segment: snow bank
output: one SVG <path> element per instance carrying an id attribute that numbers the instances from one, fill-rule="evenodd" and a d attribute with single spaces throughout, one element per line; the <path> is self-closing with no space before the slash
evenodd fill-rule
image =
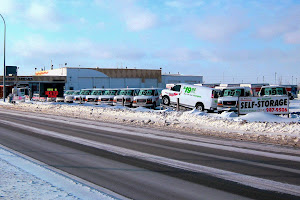
<path id="1" fill-rule="evenodd" d="M 176 112 L 170 109 L 164 110 L 152 110 L 145 108 L 130 108 L 119 106 L 98 106 L 57 103 L 20 103 L 13 106 L 7 106 L 7 108 L 36 112 L 59 115 L 103 121 L 113 123 L 122 123 L 134 125 L 138 125 L 166 130 L 181 131 L 187 133 L 199 134 L 234 139 L 276 143 L 300 147 L 300 119 L 298 115 L 293 115 L 291 119 L 286 116 L 277 116 L 264 113 L 253 113 L 238 117 L 237 114 L 225 112 L 221 114 L 210 114 L 197 111 L 198 110 Z M 293 107 L 300 110 L 300 102 L 296 102 Z"/>

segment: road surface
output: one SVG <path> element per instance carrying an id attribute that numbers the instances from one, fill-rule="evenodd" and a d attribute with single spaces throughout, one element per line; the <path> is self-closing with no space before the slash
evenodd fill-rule
<path id="1" fill-rule="evenodd" d="M 107 123 L 96 121 L 9 110 L 0 108 L 0 143 L 7 147 L 90 182 L 129 198 L 136 199 L 300 199 L 300 152 L 296 149 L 271 145 L 217 139 L 193 135 L 188 133 L 179 133 Z"/>

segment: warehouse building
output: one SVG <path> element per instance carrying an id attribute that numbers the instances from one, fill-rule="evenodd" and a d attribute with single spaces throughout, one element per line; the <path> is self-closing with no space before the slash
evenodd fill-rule
<path id="1" fill-rule="evenodd" d="M 59 91 L 59 96 L 62 96 L 64 90 L 78 90 L 86 88 L 124 88 L 128 87 L 133 88 L 165 88 L 167 83 L 183 83 L 183 82 L 195 84 L 196 83 L 202 83 L 203 79 L 203 76 L 185 76 L 178 74 L 169 74 L 161 75 L 161 69 L 139 69 L 117 68 L 84 68 L 62 67 L 64 68 L 36 71 L 34 76 L 17 76 L 17 74 L 6 76 L 6 84 L 14 87 L 27 86 L 31 88 L 31 93 L 37 93 L 44 97 L 46 91 L 52 91 L 56 90 Z M 2 81 L 2 77 L 0 77 L 0 81 Z"/>
<path id="2" fill-rule="evenodd" d="M 147 87 L 162 87 L 161 70 L 143 69 L 122 69 L 100 68 L 77 68 L 65 67 L 63 68 L 36 72 L 35 76 L 61 76 L 66 77 L 65 88 L 67 90 L 78 90 L 84 88 L 117 88 L 134 87 L 138 88 Z"/>

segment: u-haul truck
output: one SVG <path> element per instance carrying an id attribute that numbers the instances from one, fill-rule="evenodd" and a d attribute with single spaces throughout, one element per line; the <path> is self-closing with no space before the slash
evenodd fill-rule
<path id="1" fill-rule="evenodd" d="M 161 95 L 163 105 L 177 104 L 177 99 L 179 99 L 179 105 L 184 107 L 191 108 L 195 108 L 201 111 L 207 110 L 208 111 L 213 111 L 217 109 L 218 90 L 215 89 L 202 86 L 198 86 L 190 84 L 182 83 L 178 83 L 180 84 L 175 84 L 173 88 L 167 89 L 163 89 Z"/>

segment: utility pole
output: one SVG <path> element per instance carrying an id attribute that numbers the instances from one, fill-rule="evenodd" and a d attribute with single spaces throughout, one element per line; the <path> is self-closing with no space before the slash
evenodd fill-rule
<path id="1" fill-rule="evenodd" d="M 4 64 L 3 77 L 3 102 L 5 102 L 6 91 L 4 90 L 6 89 L 5 86 L 5 79 L 6 71 L 5 58 L 5 54 L 6 38 L 6 24 L 3 16 L 2 15 L 1 13 L 0 15 L 3 20 L 4 24 L 4 62 L 3 66 Z"/>
<path id="2" fill-rule="evenodd" d="M 276 77 L 277 73 L 275 71 L 275 86 L 276 84 Z"/>

